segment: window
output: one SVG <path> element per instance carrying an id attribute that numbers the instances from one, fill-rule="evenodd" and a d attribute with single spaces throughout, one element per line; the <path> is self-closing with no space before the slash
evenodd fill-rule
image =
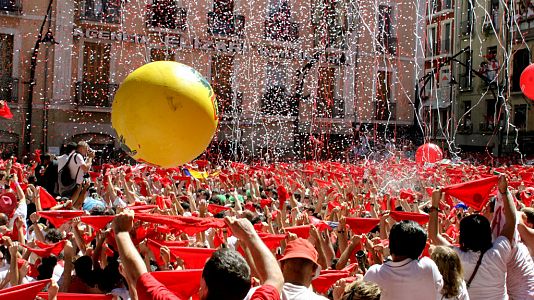
<path id="1" fill-rule="evenodd" d="M 150 54 L 150 60 L 151 62 L 158 61 L 175 61 L 175 55 L 174 50 L 170 49 L 151 49 Z"/>
<path id="2" fill-rule="evenodd" d="M 445 10 L 452 9 L 452 0 L 442 0 L 442 10 Z"/>
<path id="3" fill-rule="evenodd" d="M 486 107 L 485 122 L 480 125 L 480 131 L 485 132 L 492 132 L 495 128 L 496 123 L 499 119 L 499 117 L 498 113 L 500 112 L 500 107 L 496 104 L 498 103 L 496 99 L 490 99 L 486 100 Z"/>
<path id="4" fill-rule="evenodd" d="M 449 118 L 448 113 L 449 115 L 448 109 L 445 109 L 442 108 L 438 109 L 432 109 L 431 111 L 432 123 L 432 135 L 435 137 L 441 136 L 445 137 L 447 132 L 448 132 L 448 122 Z"/>
<path id="5" fill-rule="evenodd" d="M 447 23 L 443 23 L 441 46 L 441 54 L 450 54 L 451 52 L 451 23 L 449 22 L 445 22 Z"/>
<path id="6" fill-rule="evenodd" d="M 285 64 L 271 62 L 267 64 L 265 78 L 265 88 L 262 101 L 262 113 L 269 115 L 288 115 L 290 94 L 287 88 L 287 83 L 288 71 Z"/>
<path id="7" fill-rule="evenodd" d="M 378 71 L 376 84 L 375 107 L 375 120 L 395 120 L 395 116 L 396 110 L 395 103 L 391 103 L 392 96 L 391 98 L 392 92 L 391 90 L 392 84 L 391 72 L 383 71 Z"/>
<path id="8" fill-rule="evenodd" d="M 98 22 L 120 23 L 121 13 L 121 0 L 86 0 L 81 2 L 82 7 L 81 10 L 81 19 Z"/>
<path id="9" fill-rule="evenodd" d="M 20 13 L 22 9 L 22 0 L 0 0 L 0 10 L 2 11 L 11 12 L 15 12 Z"/>
<path id="10" fill-rule="evenodd" d="M 465 66 L 464 65 L 460 65 L 460 72 L 459 76 L 460 84 L 460 90 L 463 91 L 471 90 L 472 86 L 472 75 L 471 71 L 472 67 L 472 49 L 471 51 L 464 52 L 462 61 Z"/>
<path id="11" fill-rule="evenodd" d="M 393 28 L 393 9 L 391 6 L 381 5 L 380 4 L 378 14 L 378 20 L 377 29 L 378 33 L 377 40 L 378 45 L 377 46 L 379 52 L 383 53 L 396 54 L 397 39 L 394 35 Z"/>
<path id="12" fill-rule="evenodd" d="M 214 0 L 213 5 L 213 11 L 208 13 L 208 29 L 209 33 L 213 34 L 222 35 L 236 35 L 240 36 L 244 33 L 245 19 L 243 15 L 234 15 L 234 0 Z"/>
<path id="13" fill-rule="evenodd" d="M 14 54 L 13 44 L 14 36 L 9 34 L 0 34 L 0 96 L 0 100 L 5 100 L 9 102 L 16 101 L 17 95 L 16 96 L 17 86 L 17 80 L 12 77 L 13 69 L 13 52 Z"/>
<path id="14" fill-rule="evenodd" d="M 516 129 L 522 130 L 526 129 L 527 106 L 526 104 L 523 104 L 519 105 L 514 105 L 514 115 L 513 124 L 518 128 Z"/>
<path id="15" fill-rule="evenodd" d="M 335 99 L 335 67 L 319 67 L 319 73 L 316 108 L 317 110 L 317 117 L 322 118 L 332 118 Z"/>
<path id="16" fill-rule="evenodd" d="M 153 27 L 165 28 L 170 29 L 185 30 L 187 27 L 187 11 L 183 8 L 178 6 L 177 2 L 173 0 L 153 0 L 153 4 L 150 6 L 149 15 L 149 20 L 148 24 Z"/>
<path id="17" fill-rule="evenodd" d="M 470 35 L 472 31 L 473 23 L 473 6 L 472 1 L 463 1 L 466 3 L 465 12 L 466 10 L 465 17 L 461 19 L 463 19 L 460 24 L 461 34 L 464 35 Z"/>
<path id="18" fill-rule="evenodd" d="M 83 76 L 82 81 L 78 86 L 78 100 L 80 105 L 90 106 L 109 107 L 116 87 L 115 85 L 110 84 L 110 58 L 111 44 L 101 43 L 85 42 L 83 48 Z"/>
<path id="19" fill-rule="evenodd" d="M 441 0 L 429 0 L 428 3 L 431 14 L 435 14 L 441 10 Z"/>
<path id="20" fill-rule="evenodd" d="M 265 22 L 265 37 L 268 39 L 282 41 L 294 41 L 298 39 L 298 24 L 291 21 L 291 8 L 288 0 L 271 0 L 269 7 L 269 12 L 267 20 Z"/>
<path id="21" fill-rule="evenodd" d="M 520 81 L 519 83 L 520 76 L 524 69 L 529 65 L 530 61 L 530 54 L 528 49 L 520 49 L 514 54 L 513 61 L 512 85 L 512 91 L 520 91 Z"/>
<path id="22" fill-rule="evenodd" d="M 216 55 L 212 56 L 211 69 L 211 84 L 217 98 L 218 108 L 222 115 L 231 114 L 235 108 L 233 105 L 233 92 L 232 85 L 233 67 L 234 57 L 225 55 Z"/>
<path id="23" fill-rule="evenodd" d="M 347 14 L 344 5 L 344 1 L 317 0 L 319 1 L 314 2 L 312 23 L 314 27 L 314 47 L 339 48 L 346 48 L 346 40 L 345 36 L 347 31 Z"/>
<path id="24" fill-rule="evenodd" d="M 427 57 L 431 57 L 439 55 L 438 54 L 438 50 L 437 31 L 437 27 L 433 26 L 433 27 L 428 28 L 427 45 Z"/>
<path id="25" fill-rule="evenodd" d="M 471 111 L 472 105 L 471 101 L 463 101 L 462 108 L 463 106 L 462 114 L 460 117 L 462 118 L 461 123 L 459 127 L 459 131 L 466 132 L 472 132 L 473 127 L 471 115 Z"/>

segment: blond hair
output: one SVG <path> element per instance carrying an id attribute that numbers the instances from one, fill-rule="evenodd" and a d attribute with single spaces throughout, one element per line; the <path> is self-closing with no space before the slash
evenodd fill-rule
<path id="1" fill-rule="evenodd" d="M 381 292 L 379 287 L 375 283 L 359 280 L 348 285 L 345 289 L 344 296 L 343 294 L 342 300 L 379 300 Z"/>
<path id="2" fill-rule="evenodd" d="M 443 278 L 444 284 L 440 294 L 447 298 L 451 298 L 459 295 L 461 287 L 463 280 L 463 270 L 462 265 L 460 259 L 458 255 L 452 248 L 440 246 L 437 246 L 432 252 L 431 258 L 436 264 Z"/>

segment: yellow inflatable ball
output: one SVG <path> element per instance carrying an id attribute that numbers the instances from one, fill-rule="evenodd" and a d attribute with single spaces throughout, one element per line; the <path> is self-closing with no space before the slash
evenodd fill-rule
<path id="1" fill-rule="evenodd" d="M 179 166 L 189 162 L 201 154 L 207 147 L 216 131 L 218 124 L 218 111 L 214 92 L 205 78 L 193 68 L 177 62 L 167 61 L 159 61 L 147 64 L 130 73 L 119 88 L 115 96 L 112 107 L 112 125 L 121 143 L 121 147 L 139 162 L 144 162 L 166 168 Z"/>

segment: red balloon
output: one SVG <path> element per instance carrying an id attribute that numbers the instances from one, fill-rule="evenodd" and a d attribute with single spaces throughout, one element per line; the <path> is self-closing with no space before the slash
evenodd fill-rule
<path id="1" fill-rule="evenodd" d="M 419 147 L 416 152 L 415 157 L 416 163 L 419 165 L 424 165 L 424 163 L 434 163 L 443 159 L 443 153 L 439 146 L 435 144 L 431 143 L 426 143 Z"/>
<path id="2" fill-rule="evenodd" d="M 531 99 L 534 99 L 534 64 L 532 64 L 525 68 L 520 77 L 520 86 L 521 90 L 525 96 Z"/>

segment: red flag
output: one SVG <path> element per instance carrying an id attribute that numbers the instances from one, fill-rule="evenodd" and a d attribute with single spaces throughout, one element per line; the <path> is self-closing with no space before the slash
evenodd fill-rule
<path id="1" fill-rule="evenodd" d="M 312 285 L 313 287 L 318 293 L 323 294 L 327 292 L 333 284 L 339 280 L 350 276 L 349 272 L 343 271 L 339 271 L 337 272 L 332 272 L 324 273 L 320 275 L 312 281 Z"/>
<path id="2" fill-rule="evenodd" d="M 114 216 L 98 215 L 100 216 L 81 216 L 80 219 L 81 221 L 97 230 L 103 229 L 105 226 L 113 220 Z"/>
<path id="3" fill-rule="evenodd" d="M 192 297 L 198 293 L 200 286 L 200 282 L 202 274 L 203 269 L 192 269 L 190 270 L 164 271 L 156 272 L 151 272 L 150 274 L 181 299 L 188 299 Z"/>
<path id="4" fill-rule="evenodd" d="M 375 218 L 346 218 L 346 223 L 353 232 L 355 234 L 365 234 L 369 232 L 373 229 L 379 224 L 380 220 L 381 219 Z"/>
<path id="5" fill-rule="evenodd" d="M 57 201 L 42 187 L 40 187 L 39 190 L 39 198 L 41 205 L 42 209 L 47 209 L 53 207 L 57 205 Z"/>
<path id="6" fill-rule="evenodd" d="M 448 186 L 442 189 L 443 192 L 460 200 L 469 206 L 478 211 L 482 210 L 482 209 L 486 204 L 488 200 L 489 195 L 497 183 L 500 177 L 496 176 L 486 178 L 472 181 Z"/>
<path id="7" fill-rule="evenodd" d="M 208 206 L 208 210 L 211 214 L 215 215 L 223 211 L 229 210 L 231 208 L 223 206 L 214 204 L 209 204 Z"/>
<path id="8" fill-rule="evenodd" d="M 76 217 L 82 216 L 85 213 L 82 211 L 76 211 L 60 210 L 57 210 L 53 211 L 41 211 L 37 214 L 46 219 L 56 227 L 60 227 L 63 223 L 67 222 Z"/>
<path id="9" fill-rule="evenodd" d="M 49 244 L 43 243 L 39 241 L 36 241 L 36 243 L 39 248 L 31 248 L 25 245 L 22 245 L 29 251 L 41 257 L 49 257 L 52 253 L 56 256 L 58 256 L 61 252 L 65 246 L 66 240 L 63 240 L 59 242 L 54 244 Z"/>
<path id="10" fill-rule="evenodd" d="M 429 222 L 429 216 L 426 214 L 411 212 L 392 211 L 391 213 L 390 211 L 390 216 L 396 221 L 398 222 L 402 220 L 411 220 L 423 225 Z"/>
<path id="11" fill-rule="evenodd" d="M 2 117 L 6 119 L 12 119 L 13 117 L 13 115 L 8 105 L 5 101 L 0 101 L 0 117 Z"/>
<path id="12" fill-rule="evenodd" d="M 309 225 L 302 225 L 303 226 L 284 227 L 285 231 L 288 232 L 296 234 L 297 236 L 301 238 L 306 239 L 309 237 L 311 226 Z"/>
<path id="13" fill-rule="evenodd" d="M 31 299 L 35 299 L 36 295 L 50 282 L 50 278 L 46 280 L 42 280 L 7 288 L 0 290 L 0 299 L 5 300 L 14 300 Z"/>

